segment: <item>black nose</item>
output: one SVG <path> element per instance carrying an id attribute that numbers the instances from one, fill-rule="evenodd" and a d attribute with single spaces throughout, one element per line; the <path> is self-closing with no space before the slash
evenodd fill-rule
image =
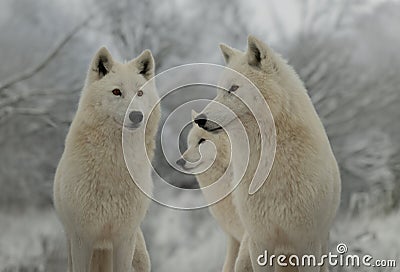
<path id="1" fill-rule="evenodd" d="M 204 128 L 205 125 L 207 121 L 207 118 L 205 114 L 201 114 L 197 116 L 194 121 L 197 125 L 198 124 L 199 127 Z"/>
<path id="2" fill-rule="evenodd" d="M 186 162 L 182 157 L 180 160 L 179 158 L 176 162 L 176 164 L 182 167 L 186 164 Z"/>
<path id="3" fill-rule="evenodd" d="M 129 113 L 129 118 L 132 123 L 136 124 L 140 123 L 143 119 L 143 113 L 139 111 L 133 111 Z"/>

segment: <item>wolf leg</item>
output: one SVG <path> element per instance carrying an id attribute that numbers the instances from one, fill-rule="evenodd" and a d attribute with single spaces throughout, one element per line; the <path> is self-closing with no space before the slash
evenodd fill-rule
<path id="1" fill-rule="evenodd" d="M 151 264 L 145 241 L 143 234 L 140 227 L 136 233 L 136 244 L 133 259 L 132 265 L 134 269 L 135 272 L 150 272 L 151 270 Z"/>
<path id="2" fill-rule="evenodd" d="M 249 238 L 247 233 L 246 232 L 243 236 L 242 241 L 241 240 L 238 256 L 235 265 L 235 272 L 244 272 L 253 271 L 250 257 L 249 252 Z"/>
<path id="3" fill-rule="evenodd" d="M 234 271 L 235 263 L 238 256 L 239 248 L 240 245 L 238 241 L 233 237 L 229 235 L 228 237 L 227 244 L 227 252 L 224 265 L 223 268 L 223 272 L 230 272 Z"/>

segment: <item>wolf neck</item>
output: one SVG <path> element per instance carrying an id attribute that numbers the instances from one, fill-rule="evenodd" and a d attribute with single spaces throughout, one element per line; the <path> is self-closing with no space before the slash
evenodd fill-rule
<path id="1" fill-rule="evenodd" d="M 106 120 L 93 122 L 82 118 L 75 118 L 72 124 L 66 140 L 66 148 L 73 150 L 76 152 L 81 152 L 90 153 L 88 155 L 94 152 L 96 157 L 101 153 L 99 152 L 111 151 L 115 154 L 121 154 L 121 158 L 123 157 L 122 146 L 122 127 L 120 127 L 111 120 Z M 135 138 L 141 138 L 138 132 L 133 135 L 129 135 L 129 139 L 132 139 L 131 143 L 137 142 L 141 142 L 140 140 L 134 141 Z"/>

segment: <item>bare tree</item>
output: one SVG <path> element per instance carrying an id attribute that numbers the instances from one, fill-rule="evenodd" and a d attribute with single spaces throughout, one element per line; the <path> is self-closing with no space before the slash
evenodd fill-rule
<path id="1" fill-rule="evenodd" d="M 51 184 L 53 172 L 57 162 L 65 133 L 73 115 L 73 107 L 72 101 L 76 101 L 81 85 L 77 80 L 80 76 L 77 72 L 69 73 L 67 68 L 63 72 L 59 67 L 65 66 L 65 60 L 70 57 L 67 53 L 69 46 L 75 46 L 74 40 L 92 19 L 92 15 L 87 15 L 68 30 L 56 29 L 58 25 L 48 25 L 33 18 L 33 24 L 29 27 L 44 28 L 48 34 L 41 36 L 37 43 L 45 48 L 45 41 L 52 44 L 47 52 L 34 50 L 36 40 L 32 39 L 29 32 L 24 36 L 6 36 L 6 40 L 17 40 L 15 48 L 7 48 L 11 52 L 15 51 L 14 62 L 23 61 L 20 69 L 16 64 L 13 72 L 9 70 L 2 71 L 0 85 L 0 120 L 1 132 L 0 136 L 1 160 L 5 162 L 0 168 L 0 182 L 4 189 L 0 194 L 0 204 L 7 205 L 43 204 L 47 205 L 51 203 Z M 9 7 L 12 13 L 28 12 L 27 16 L 18 22 L 22 24 L 30 22 L 32 14 L 48 11 L 50 15 L 58 18 L 60 22 L 69 15 L 64 15 L 56 5 L 44 5 L 43 1 L 38 1 L 34 3 L 12 3 Z M 5 49 L 2 53 L 2 59 L 8 60 Z M 57 33 L 58 38 L 54 44 L 54 36 L 53 31 Z M 4 35 L 15 35 L 11 32 L 5 31 Z M 47 145 L 43 145 L 43 139 L 47 139 Z M 24 25 L 24 31 L 29 28 Z M 66 72 L 68 77 L 63 76 Z"/>
<path id="2" fill-rule="evenodd" d="M 290 62 L 296 69 L 305 83 L 314 104 L 326 128 L 341 168 L 343 183 L 343 206 L 349 205 L 353 196 L 358 200 L 357 194 L 361 193 L 371 198 L 367 207 L 371 208 L 382 201 L 382 197 L 386 198 L 384 206 L 392 205 L 391 191 L 395 188 L 399 191 L 400 182 L 390 167 L 397 164 L 392 161 L 398 149 L 395 145 L 397 132 L 400 128 L 395 121 L 400 117 L 399 111 L 395 109 L 400 101 L 398 86 L 400 82 L 396 73 L 400 67 L 399 62 L 388 59 L 383 54 L 389 53 L 394 44 L 400 44 L 395 40 L 389 41 L 387 36 L 379 40 L 376 36 L 371 37 L 371 27 L 383 36 L 388 22 L 381 23 L 382 19 L 388 20 L 388 10 L 398 9 L 396 15 L 400 10 L 398 5 L 390 4 L 382 5 L 379 13 L 375 13 L 373 18 L 355 12 L 358 2 L 336 1 L 337 12 L 331 2 L 322 1 L 312 14 L 304 7 L 302 30 L 292 43 L 287 52 Z M 396 25 L 397 18 L 394 14 L 390 19 L 392 24 Z M 309 1 L 303 1 L 304 6 L 308 6 Z M 382 48 L 387 48 L 387 52 L 382 52 Z M 328 14 L 333 17 L 330 20 Z"/>

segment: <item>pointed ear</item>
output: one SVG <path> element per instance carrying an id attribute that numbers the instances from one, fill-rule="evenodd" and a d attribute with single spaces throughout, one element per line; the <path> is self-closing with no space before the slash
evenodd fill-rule
<path id="1" fill-rule="evenodd" d="M 91 63 L 88 74 L 87 81 L 89 84 L 102 78 L 110 72 L 114 62 L 112 57 L 106 47 L 101 47 L 95 55 Z"/>
<path id="2" fill-rule="evenodd" d="M 231 59 L 231 58 L 235 53 L 235 49 L 234 49 L 229 46 L 225 44 L 221 43 L 219 46 L 223 55 L 224 59 L 226 64 L 228 64 Z"/>
<path id="3" fill-rule="evenodd" d="M 137 58 L 133 60 L 133 64 L 137 69 L 139 74 L 143 75 L 146 79 L 150 79 L 154 76 L 155 68 L 154 59 L 150 50 L 147 49 L 142 52 Z"/>
<path id="4" fill-rule="evenodd" d="M 195 110 L 192 109 L 191 114 L 192 121 L 194 121 L 195 117 L 198 116 L 199 112 L 198 114 Z"/>
<path id="5" fill-rule="evenodd" d="M 248 47 L 247 56 L 249 65 L 259 68 L 261 67 L 262 63 L 262 61 L 266 59 L 268 55 L 268 49 L 266 45 L 261 41 L 255 37 L 251 35 L 248 38 Z"/>

